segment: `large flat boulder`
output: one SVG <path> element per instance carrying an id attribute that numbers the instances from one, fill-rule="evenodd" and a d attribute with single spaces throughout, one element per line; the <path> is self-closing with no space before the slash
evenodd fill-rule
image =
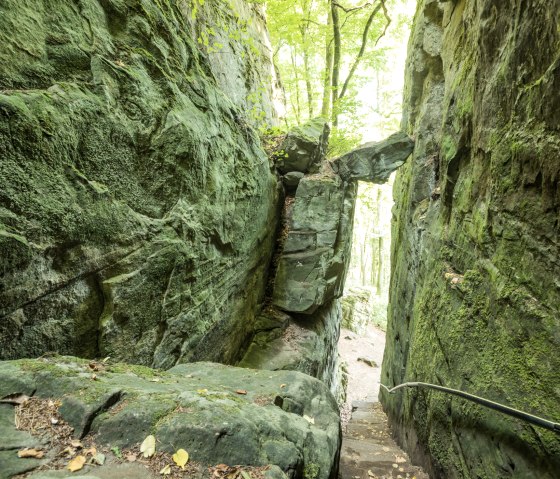
<path id="1" fill-rule="evenodd" d="M 340 176 L 344 180 L 357 180 L 381 184 L 385 183 L 393 172 L 403 164 L 414 149 L 414 142 L 405 132 L 399 132 L 392 135 L 380 142 L 373 142 L 367 143 L 332 161 L 333 168 Z"/>
<path id="2" fill-rule="evenodd" d="M 222 463 L 230 465 L 238 464 L 255 466 L 276 465 L 291 479 L 303 478 L 305 469 L 317 471 L 316 479 L 334 479 L 336 472 L 340 439 L 340 424 L 337 404 L 327 387 L 320 381 L 302 373 L 291 371 L 262 371 L 231 367 L 213 363 L 194 363 L 179 365 L 166 372 L 122 364 L 110 365 L 96 373 L 95 381 L 87 361 L 71 357 L 57 357 L 49 359 L 8 361 L 0 363 L 0 397 L 18 393 L 62 400 L 59 411 L 63 419 L 72 426 L 76 437 L 94 438 L 96 444 L 126 449 L 137 446 L 151 433 L 156 437 L 158 450 L 172 453 L 179 448 L 187 449 L 193 461 L 209 465 Z M 21 436 L 14 439 L 17 443 L 12 449 L 29 444 L 30 438 Z"/>

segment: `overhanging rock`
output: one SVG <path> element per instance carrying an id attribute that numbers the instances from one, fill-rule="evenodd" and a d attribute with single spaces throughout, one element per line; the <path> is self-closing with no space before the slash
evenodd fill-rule
<path id="1" fill-rule="evenodd" d="M 333 168 L 344 181 L 357 180 L 381 184 L 385 183 L 393 171 L 404 164 L 408 156 L 412 153 L 414 146 L 414 142 L 405 132 L 399 132 L 390 136 L 386 139 L 380 142 L 375 142 L 367 143 L 332 161 Z"/>

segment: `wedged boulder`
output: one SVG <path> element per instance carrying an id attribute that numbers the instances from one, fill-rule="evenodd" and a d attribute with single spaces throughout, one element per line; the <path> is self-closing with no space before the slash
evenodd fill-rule
<path id="1" fill-rule="evenodd" d="M 356 189 L 355 183 L 345 183 L 334 173 L 325 171 L 319 174 L 306 176 L 300 181 L 288 222 L 288 234 L 283 251 L 279 259 L 275 279 L 273 295 L 273 304 L 281 310 L 296 313 L 313 314 L 317 309 L 342 295 L 345 275 L 348 267 Z"/>
<path id="2" fill-rule="evenodd" d="M 48 359 L 7 361 L 0 363 L 0 398 L 16 393 L 61 399 L 59 412 L 64 420 L 74 427 L 76 436 L 94 439 L 96 444 L 124 449 L 137 446 L 150 434 L 156 435 L 158 451 L 171 453 L 181 447 L 188 451 L 192 460 L 202 464 L 213 465 L 220 463 L 259 466 L 276 465 L 291 479 L 303 478 L 305 469 L 317 471 L 316 479 L 334 479 L 336 472 L 340 439 L 340 425 L 337 404 L 327 387 L 320 381 L 304 374 L 292 371 L 261 371 L 231 367 L 213 363 L 192 363 L 179 365 L 166 372 L 118 363 L 98 369 L 94 381 L 88 362 L 74 357 L 57 357 Z"/>
<path id="3" fill-rule="evenodd" d="M 283 174 L 294 171 L 305 173 L 313 173 L 318 171 L 321 163 L 325 156 L 330 132 L 330 128 L 323 118 L 316 118 L 311 120 L 302 126 L 296 127 L 289 131 L 281 145 L 277 155 L 276 164 L 277 169 Z"/>
<path id="4" fill-rule="evenodd" d="M 373 142 L 367 143 L 332 161 L 332 167 L 340 176 L 344 181 L 353 180 L 357 180 L 381 184 L 385 183 L 393 171 L 402 166 L 408 157 L 412 153 L 414 146 L 414 142 L 405 132 L 399 132 L 390 136 L 386 139 L 380 142 Z"/>
<path id="5" fill-rule="evenodd" d="M 286 173 L 282 178 L 282 181 L 285 187 L 290 190 L 291 189 L 295 189 L 298 185 L 300 181 L 304 176 L 304 173 L 296 171 Z"/>

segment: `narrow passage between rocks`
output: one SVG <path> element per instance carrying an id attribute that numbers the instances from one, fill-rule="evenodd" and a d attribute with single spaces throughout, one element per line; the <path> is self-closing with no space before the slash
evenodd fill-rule
<path id="1" fill-rule="evenodd" d="M 339 343 L 339 352 L 343 361 L 347 364 L 348 380 L 346 402 L 341 412 L 343 432 L 339 478 L 344 479 L 386 479 L 390 478 L 401 479 L 429 479 L 428 475 L 419 468 L 411 464 L 408 456 L 392 439 L 386 416 L 378 399 L 382 360 L 385 344 L 385 332 L 372 325 L 368 325 L 362 335 L 342 328 Z"/>

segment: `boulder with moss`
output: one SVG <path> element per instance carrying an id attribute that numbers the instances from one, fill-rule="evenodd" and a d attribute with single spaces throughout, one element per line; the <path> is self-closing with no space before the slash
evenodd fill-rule
<path id="1" fill-rule="evenodd" d="M 275 234 L 277 183 L 256 132 L 258 118 L 246 114 L 254 105 L 247 99 L 259 93 L 258 114 L 273 123 L 270 92 L 263 91 L 271 70 L 266 31 L 257 6 L 239 0 L 199 2 L 195 15 L 187 2 L 96 0 L 48 2 L 1 1 L 0 6 L 0 315 L 0 358 L 34 357 L 50 351 L 87 357 L 106 356 L 157 367 L 171 367 L 179 361 L 204 360 L 236 361 L 262 298 Z M 210 31 L 216 32 L 215 45 L 200 44 L 196 37 Z"/>
<path id="2" fill-rule="evenodd" d="M 63 420 L 74 428 L 74 436 L 85 441 L 92 439 L 97 445 L 125 450 L 136 447 L 151 433 L 156 437 L 158 451 L 173 453 L 179 448 L 187 449 L 192 461 L 205 465 L 221 464 L 254 466 L 277 465 L 290 479 L 303 479 L 305 470 L 312 467 L 317 470 L 316 479 L 334 479 L 337 470 L 340 441 L 340 425 L 337 404 L 327 387 L 320 381 L 302 373 L 291 371 L 265 371 L 230 367 L 212 363 L 194 363 L 178 365 L 167 372 L 123 364 L 97 365 L 94 378 L 90 362 L 70 357 L 55 357 L 49 359 L 8 361 L 0 363 L 0 397 L 16 394 L 55 399 L 62 402 L 58 410 Z M 19 447 L 32 443 L 32 438 L 20 436 L 7 438 L 15 447 L 7 447 L 14 455 Z"/>

